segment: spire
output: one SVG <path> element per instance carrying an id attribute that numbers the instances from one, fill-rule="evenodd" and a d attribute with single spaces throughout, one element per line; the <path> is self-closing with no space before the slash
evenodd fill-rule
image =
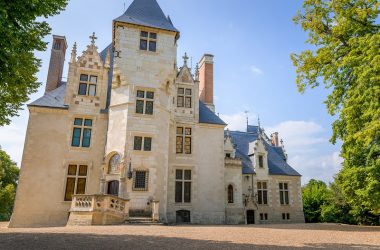
<path id="1" fill-rule="evenodd" d="M 70 63 L 74 63 L 76 62 L 77 50 L 77 45 L 75 41 L 72 49 Z"/>
<path id="2" fill-rule="evenodd" d="M 195 81 L 199 81 L 199 65 L 197 62 L 195 69 Z"/>
<path id="3" fill-rule="evenodd" d="M 156 0 L 134 0 L 122 16 L 118 17 L 114 21 L 134 24 L 144 26 L 162 29 L 172 31 L 179 33 L 179 32 L 173 25 L 170 18 L 166 17 Z"/>

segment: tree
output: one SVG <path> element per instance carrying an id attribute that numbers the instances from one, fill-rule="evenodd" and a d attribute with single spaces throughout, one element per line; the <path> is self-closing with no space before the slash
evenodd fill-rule
<path id="1" fill-rule="evenodd" d="M 18 110 L 20 110 L 22 105 L 28 100 L 28 95 L 37 91 L 40 85 L 37 81 L 36 74 L 41 64 L 41 60 L 35 58 L 34 51 L 45 51 L 48 44 L 42 41 L 43 37 L 50 33 L 50 27 L 46 21 L 35 21 L 39 17 L 47 17 L 58 13 L 66 7 L 68 0 L 55 0 L 35 1 L 13 0 L 4 0 L 0 2 L 0 95 L 0 127 L 10 123 L 10 118 L 17 115 Z"/>
<path id="2" fill-rule="evenodd" d="M 316 223 L 322 221 L 321 214 L 322 205 L 324 205 L 327 201 L 327 191 L 328 193 L 327 185 L 322 181 L 311 179 L 309 183 L 302 187 L 302 196 L 304 211 L 305 218 L 306 222 L 311 223 Z"/>
<path id="3" fill-rule="evenodd" d="M 12 213 L 15 196 L 16 186 L 17 188 L 17 183 L 19 175 L 19 168 L 17 167 L 15 162 L 11 160 L 10 156 L 4 151 L 0 149 L 0 221 L 9 220 Z"/>
<path id="4" fill-rule="evenodd" d="M 296 68 L 298 89 L 302 93 L 308 88 L 315 88 L 322 82 L 326 87 L 332 90 L 326 101 L 329 114 L 339 116 L 332 125 L 333 129 L 332 144 L 339 139 L 343 141 L 341 154 L 344 160 L 342 169 L 336 179 L 337 187 L 341 189 L 342 193 L 359 223 L 365 223 L 369 224 L 380 223 L 380 113 L 380 26 L 378 22 L 380 1 L 376 0 L 304 0 L 303 8 L 294 19 L 295 23 L 300 24 L 309 35 L 307 43 L 315 46 L 315 51 L 307 50 L 297 54 L 292 54 L 291 58 Z"/>

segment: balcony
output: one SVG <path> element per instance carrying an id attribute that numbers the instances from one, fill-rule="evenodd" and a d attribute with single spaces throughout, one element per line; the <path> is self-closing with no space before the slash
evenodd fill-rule
<path id="1" fill-rule="evenodd" d="M 103 195 L 74 195 L 71 205 L 69 219 L 67 225 L 70 226 L 78 226 L 103 225 L 107 225 L 120 224 L 129 218 L 129 200 L 123 199 L 115 196 L 109 195 Z"/>

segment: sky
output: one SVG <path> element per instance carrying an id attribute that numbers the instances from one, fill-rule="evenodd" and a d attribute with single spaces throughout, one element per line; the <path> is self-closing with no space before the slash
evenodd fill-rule
<path id="1" fill-rule="evenodd" d="M 214 54 L 214 95 L 216 111 L 228 125 L 229 130 L 246 131 L 246 111 L 248 111 L 249 124 L 256 125 L 260 116 L 261 124 L 267 134 L 277 131 L 284 142 L 290 165 L 303 175 L 302 183 L 307 183 L 311 178 L 330 182 L 341 167 L 340 148 L 342 144 L 332 145 L 329 141 L 332 134 L 331 124 L 335 118 L 328 115 L 324 102 L 330 90 L 321 87 L 307 90 L 305 94 L 300 94 L 295 83 L 296 76 L 295 69 L 290 59 L 290 54 L 313 48 L 305 43 L 308 34 L 292 22 L 292 18 L 302 6 L 302 0 L 236 0 L 232 1 L 204 0 L 181 1 L 177 0 L 157 0 L 166 15 L 170 15 L 174 25 L 181 33 L 178 49 L 178 62 L 182 62 L 182 57 L 185 52 L 190 56 L 190 65 L 195 66 L 204 53 Z M 70 1 L 65 11 L 46 20 L 52 28 L 52 34 L 66 36 L 69 48 L 66 54 L 64 80 L 67 76 L 67 68 L 71 49 L 74 42 L 78 43 L 78 52 L 83 51 L 90 42 L 89 36 L 94 32 L 98 38 L 96 43 L 100 51 L 110 43 L 112 38 L 112 20 L 122 14 L 133 0 L 83 0 L 79 1 Z M 0 127 L 0 144 L 3 150 L 9 153 L 12 159 L 20 165 L 29 114 L 25 106 L 19 117 L 13 118 L 10 126 Z M 42 84 L 38 92 L 30 96 L 31 102 L 43 95 L 49 62 L 51 43 L 46 52 L 35 52 L 36 57 L 42 59 L 42 66 L 37 76 Z M 45 37 L 46 42 L 52 42 L 52 35 Z"/>

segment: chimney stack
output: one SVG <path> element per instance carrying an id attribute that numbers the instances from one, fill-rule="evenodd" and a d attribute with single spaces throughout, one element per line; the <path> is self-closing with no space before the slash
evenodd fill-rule
<path id="1" fill-rule="evenodd" d="M 278 134 L 280 133 L 276 132 L 272 134 L 271 137 L 271 142 L 273 146 L 279 147 L 279 139 Z"/>
<path id="2" fill-rule="evenodd" d="M 204 102 L 211 110 L 215 112 L 215 107 L 213 101 L 213 60 L 214 56 L 210 54 L 205 54 L 200 61 L 199 66 L 199 97 L 200 101 Z"/>
<path id="3" fill-rule="evenodd" d="M 45 91 L 45 93 L 53 90 L 60 86 L 61 82 L 64 65 L 66 49 L 67 49 L 67 45 L 66 38 L 62 36 L 53 35 L 53 42 L 52 46 L 50 62 Z"/>

